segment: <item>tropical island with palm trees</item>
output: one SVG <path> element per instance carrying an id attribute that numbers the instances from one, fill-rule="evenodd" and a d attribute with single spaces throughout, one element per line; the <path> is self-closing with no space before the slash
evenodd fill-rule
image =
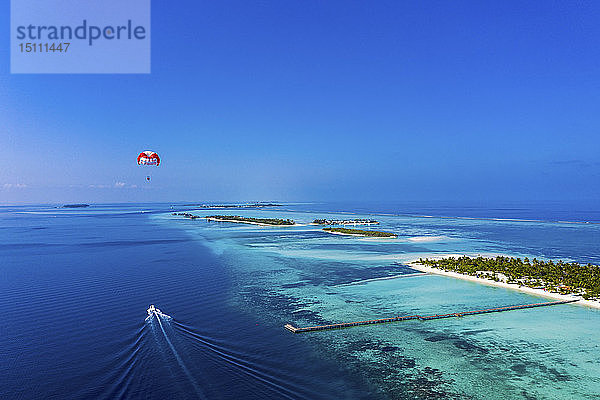
<path id="1" fill-rule="evenodd" d="M 369 230 L 365 230 L 342 228 L 337 228 L 327 227 L 322 230 L 329 233 L 346 235 L 355 236 L 367 237 L 390 238 L 396 238 L 397 236 L 396 234 L 389 232 Z"/>
<path id="2" fill-rule="evenodd" d="M 600 308 L 600 267 L 592 264 L 581 264 L 574 262 L 554 261 L 550 260 L 546 261 L 535 259 L 502 256 L 490 257 L 471 257 L 464 255 L 457 257 L 453 256 L 433 259 L 421 258 L 410 265 L 418 270 L 456 277 L 466 277 L 479 282 L 520 289 L 529 292 L 557 298 L 564 298 L 565 296 L 579 298 L 586 304 Z"/>
<path id="3" fill-rule="evenodd" d="M 371 219 L 351 219 L 347 220 L 331 219 L 315 219 L 311 224 L 318 225 L 364 225 L 379 224 L 379 222 L 375 220 Z"/>
<path id="4" fill-rule="evenodd" d="M 226 222 L 230 222 L 252 224 L 256 225 L 269 226 L 291 226 L 296 225 L 295 221 L 290 219 L 268 218 L 255 218 L 238 216 L 226 215 L 215 215 L 203 217 L 209 221 Z"/>
<path id="5" fill-rule="evenodd" d="M 241 208 L 258 208 L 277 207 L 281 207 L 281 204 L 274 203 L 268 202 L 250 202 L 252 203 L 228 204 L 215 204 L 197 203 L 183 204 L 183 206 L 188 207 L 195 207 L 203 209 L 219 209 L 236 208 L 234 209 Z"/>

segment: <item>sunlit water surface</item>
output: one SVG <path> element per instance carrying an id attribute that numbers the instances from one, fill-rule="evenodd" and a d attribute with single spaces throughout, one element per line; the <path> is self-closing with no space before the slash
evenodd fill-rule
<path id="1" fill-rule="evenodd" d="M 0 327 L 0 397 L 9 399 L 122 398 L 179 398 L 230 399 L 299 398 L 429 399 L 433 398 L 488 399 L 594 399 L 600 397 L 600 312 L 576 304 L 432 321 L 409 321 L 295 335 L 282 328 L 287 323 L 302 326 L 400 315 L 440 313 L 543 301 L 528 294 L 439 276 L 414 274 L 401 263 L 432 254 L 499 254 L 600 263 L 600 225 L 587 223 L 560 223 L 556 220 L 583 222 L 581 213 L 543 211 L 541 221 L 494 220 L 490 218 L 536 219 L 534 210 L 453 209 L 451 215 L 465 216 L 470 219 L 407 216 L 420 213 L 373 206 L 373 211 L 394 215 L 369 215 L 367 206 L 314 205 L 304 204 L 269 210 L 196 211 L 201 215 L 221 213 L 258 217 L 292 218 L 303 225 L 292 227 L 264 227 L 172 217 L 169 205 L 142 204 L 95 206 L 85 209 L 58 209 L 48 206 L 0 207 L 0 307 L 4 319 Z M 327 234 L 308 222 L 320 218 L 377 218 L 382 224 L 376 228 L 399 233 L 398 239 L 364 239 Z M 173 318 L 145 317 L 148 305 L 154 304 Z M 426 215 L 449 215 L 447 208 L 431 208 Z M 355 214 L 328 212 L 336 207 Z M 177 206 L 174 210 L 194 208 Z"/>

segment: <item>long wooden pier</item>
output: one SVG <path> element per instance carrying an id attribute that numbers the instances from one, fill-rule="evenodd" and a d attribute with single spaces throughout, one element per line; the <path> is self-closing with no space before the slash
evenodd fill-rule
<path id="1" fill-rule="evenodd" d="M 507 306 L 501 307 L 477 310 L 456 312 L 457 313 L 439 314 L 424 316 L 418 315 L 400 316 L 360 321 L 340 323 L 299 328 L 289 324 L 284 325 L 285 328 L 294 333 L 298 333 L 316 331 L 338 329 L 364 325 L 387 323 L 406 320 L 422 320 L 420 321 L 448 318 L 461 317 L 471 315 L 508 311 L 522 309 L 548 306 L 571 303 L 579 300 L 574 299 L 572 300 L 566 300 L 520 305 Z"/>

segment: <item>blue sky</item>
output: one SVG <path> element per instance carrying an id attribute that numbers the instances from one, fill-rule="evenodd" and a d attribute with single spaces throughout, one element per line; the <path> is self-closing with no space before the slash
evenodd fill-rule
<path id="1" fill-rule="evenodd" d="M 0 48 L 0 203 L 243 200 L 413 200 L 494 201 L 600 199 L 600 2 L 414 1 L 274 1 L 152 2 L 152 73 L 148 75 L 10 75 L 9 70 L 9 2 L 0 5 L 3 24 Z M 146 170 L 134 161 L 141 150 L 156 150 L 164 163 L 152 171 L 152 183 L 145 183 Z"/>

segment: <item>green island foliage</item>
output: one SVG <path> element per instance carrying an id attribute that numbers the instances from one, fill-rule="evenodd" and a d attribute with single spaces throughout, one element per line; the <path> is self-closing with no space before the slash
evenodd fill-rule
<path id="1" fill-rule="evenodd" d="M 358 235 L 372 237 L 396 237 L 395 233 L 381 231 L 365 230 L 354 229 L 342 228 L 334 228 L 328 227 L 323 229 L 324 231 L 331 232 L 341 233 L 351 235 Z"/>
<path id="2" fill-rule="evenodd" d="M 184 204 L 181 206 L 190 207 L 195 207 L 205 209 L 217 209 L 230 208 L 228 209 L 235 208 L 253 208 L 276 207 L 280 207 L 282 204 L 273 203 L 253 202 L 255 203 L 233 204 L 204 204 L 196 203 Z"/>
<path id="3" fill-rule="evenodd" d="M 288 219 L 264 218 L 255 218 L 238 216 L 224 215 L 214 215 L 205 217 L 205 218 L 210 219 L 215 219 L 228 221 L 250 223 L 257 223 L 261 224 L 278 226 L 283 225 L 294 225 L 296 221 Z"/>
<path id="4" fill-rule="evenodd" d="M 513 283 L 534 288 L 542 288 L 550 292 L 581 295 L 585 299 L 597 299 L 600 295 L 600 267 L 591 264 L 583 265 L 574 262 L 552 261 L 544 261 L 535 259 L 506 257 L 502 256 L 495 257 L 473 257 L 463 256 L 457 258 L 451 257 L 433 260 L 427 259 L 418 259 L 420 264 L 445 270 L 498 281 L 504 280 L 508 283 Z M 502 273 L 503 277 L 497 275 Z"/>
<path id="5" fill-rule="evenodd" d="M 172 213 L 173 216 L 182 216 L 186 218 L 192 219 L 192 220 L 200 218 L 200 216 L 191 214 L 192 213 Z"/>
<path id="6" fill-rule="evenodd" d="M 325 219 L 315 219 L 312 224 L 324 225 L 355 224 L 378 224 L 378 221 L 371 219 L 361 219 L 343 220 L 339 220 L 335 219 L 331 220 Z"/>

